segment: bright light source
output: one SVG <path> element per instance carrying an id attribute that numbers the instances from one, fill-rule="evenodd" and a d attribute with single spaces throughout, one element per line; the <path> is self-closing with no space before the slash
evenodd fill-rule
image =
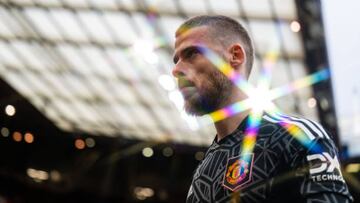
<path id="1" fill-rule="evenodd" d="M 81 139 L 76 139 L 74 145 L 75 143 L 75 147 L 80 150 L 85 148 L 85 142 Z"/>
<path id="2" fill-rule="evenodd" d="M 32 178 L 36 181 L 39 182 L 45 180 L 47 180 L 49 178 L 49 174 L 46 171 L 34 169 L 32 168 L 28 168 L 27 171 L 27 175 Z"/>
<path id="3" fill-rule="evenodd" d="M 301 28 L 300 23 L 296 21 L 292 21 L 290 25 L 291 30 L 294 32 L 299 32 Z"/>
<path id="4" fill-rule="evenodd" d="M 310 108 L 314 108 L 316 106 L 317 102 L 315 98 L 309 98 L 307 102 L 308 107 Z"/>
<path id="5" fill-rule="evenodd" d="M 348 165 L 347 164 L 346 170 L 347 172 L 352 173 L 356 173 L 360 171 L 360 163 L 352 163 Z"/>
<path id="6" fill-rule="evenodd" d="M 12 105 L 7 105 L 5 108 L 5 113 L 9 116 L 14 116 L 16 112 L 16 110 L 14 106 Z"/>
<path id="7" fill-rule="evenodd" d="M 10 133 L 8 128 L 4 127 L 3 128 L 2 126 L 1 131 L 2 136 L 7 137 L 8 137 Z"/>
<path id="8" fill-rule="evenodd" d="M 157 54 L 154 53 L 155 46 L 151 40 L 138 40 L 134 43 L 133 48 L 134 52 L 142 58 L 148 63 L 150 64 L 154 64 L 158 63 L 158 58 Z"/>
<path id="9" fill-rule="evenodd" d="M 196 152 L 195 155 L 195 159 L 199 161 L 203 160 L 204 156 L 205 156 L 204 152 L 200 151 L 198 152 Z"/>
<path id="10" fill-rule="evenodd" d="M 148 157 L 149 157 L 153 156 L 154 152 L 152 148 L 148 147 L 147 147 L 143 149 L 142 152 L 143 156 Z"/>
<path id="11" fill-rule="evenodd" d="M 95 146 L 95 140 L 92 138 L 89 137 L 85 139 L 85 143 L 87 147 L 91 148 Z"/>
<path id="12" fill-rule="evenodd" d="M 34 142 L 34 136 L 30 133 L 25 133 L 24 138 L 25 142 L 29 143 L 29 144 Z"/>
<path id="13" fill-rule="evenodd" d="M 152 188 L 144 187 L 135 187 L 134 190 L 134 194 L 137 199 L 141 200 L 145 200 L 147 198 L 154 196 L 154 190 Z"/>
<path id="14" fill-rule="evenodd" d="M 173 149 L 170 147 L 165 147 L 162 151 L 162 152 L 165 157 L 169 157 L 173 155 Z"/>
<path id="15" fill-rule="evenodd" d="M 158 81 L 162 87 L 166 90 L 171 91 L 175 89 L 176 87 L 176 85 L 172 77 L 168 75 L 164 74 L 165 75 L 160 75 L 158 79 Z"/>
<path id="16" fill-rule="evenodd" d="M 19 132 L 15 131 L 12 136 L 14 140 L 14 141 L 19 142 L 22 140 L 22 134 Z"/>
<path id="17" fill-rule="evenodd" d="M 330 105 L 329 102 L 326 98 L 322 98 L 320 101 L 320 106 L 323 107 L 321 108 L 325 110 L 329 109 Z"/>
<path id="18" fill-rule="evenodd" d="M 61 176 L 60 172 L 59 172 L 56 170 L 52 170 L 50 173 L 50 177 L 52 181 L 57 182 L 59 182 L 61 180 Z"/>
<path id="19" fill-rule="evenodd" d="M 248 97 L 249 95 L 248 103 L 251 107 L 251 109 L 255 112 L 263 112 L 264 110 L 268 110 L 272 108 L 273 106 L 272 100 L 269 94 L 271 92 L 267 89 L 263 88 L 255 88 L 250 92 L 249 93 Z"/>

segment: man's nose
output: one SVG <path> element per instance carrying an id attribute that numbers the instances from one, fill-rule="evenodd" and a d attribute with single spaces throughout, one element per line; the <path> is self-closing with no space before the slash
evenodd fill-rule
<path id="1" fill-rule="evenodd" d="M 180 61 L 177 65 L 176 63 L 172 71 L 172 75 L 177 78 L 182 77 L 180 76 L 185 76 L 185 72 L 183 67 L 182 66 L 181 62 Z"/>

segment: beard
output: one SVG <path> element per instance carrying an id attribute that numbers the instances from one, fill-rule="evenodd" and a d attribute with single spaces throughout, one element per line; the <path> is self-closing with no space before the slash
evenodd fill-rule
<path id="1" fill-rule="evenodd" d="M 186 112 L 191 115 L 200 116 L 210 113 L 222 107 L 225 102 L 230 96 L 233 85 L 231 81 L 224 75 L 220 71 L 216 70 L 209 75 L 207 79 L 208 85 L 202 88 L 196 89 L 195 93 L 189 97 L 185 99 L 185 105 L 184 107 Z"/>

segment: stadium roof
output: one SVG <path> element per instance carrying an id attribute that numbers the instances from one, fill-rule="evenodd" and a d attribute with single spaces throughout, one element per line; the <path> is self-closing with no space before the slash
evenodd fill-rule
<path id="1" fill-rule="evenodd" d="M 143 140 L 186 143 L 194 145 L 207 145 L 213 140 L 215 133 L 212 125 L 204 125 L 203 120 L 188 116 L 183 110 L 183 99 L 176 87 L 176 81 L 171 75 L 173 64 L 172 59 L 175 29 L 188 17 L 201 14 L 221 14 L 233 17 L 243 23 L 253 37 L 257 54 L 251 82 L 256 84 L 264 57 L 268 51 L 279 50 L 279 57 L 273 70 L 272 86 L 276 87 L 290 82 L 307 74 L 307 70 L 304 64 L 303 48 L 294 0 L 192 0 L 100 0 L 18 0 L 8 1 L 0 1 L 0 77 L 13 87 L 59 128 L 68 132 L 80 132 L 97 135 L 118 136 Z M 309 107 L 308 102 L 313 93 L 309 87 L 275 100 L 279 107 L 286 113 L 304 115 L 317 121 L 316 109 Z"/>

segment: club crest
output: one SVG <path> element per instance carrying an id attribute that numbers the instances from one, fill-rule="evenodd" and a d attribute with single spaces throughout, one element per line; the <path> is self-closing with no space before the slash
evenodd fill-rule
<path id="1" fill-rule="evenodd" d="M 224 175 L 223 186 L 233 191 L 240 189 L 242 186 L 251 181 L 252 177 L 252 171 L 254 154 L 247 154 L 245 155 L 229 158 L 226 167 L 225 173 Z"/>

